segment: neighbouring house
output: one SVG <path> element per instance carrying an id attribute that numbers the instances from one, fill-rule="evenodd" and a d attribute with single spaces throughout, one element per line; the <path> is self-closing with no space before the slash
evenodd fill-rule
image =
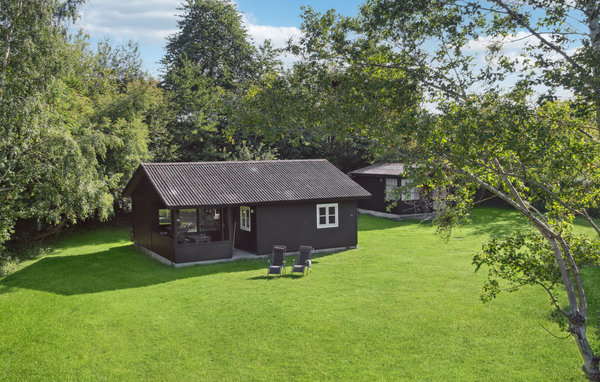
<path id="1" fill-rule="evenodd" d="M 372 194 L 372 198 L 358 201 L 358 207 L 360 212 L 371 213 L 384 216 L 389 214 L 390 216 L 424 214 L 429 214 L 434 212 L 433 202 L 427 193 L 416 187 L 410 188 L 412 181 L 404 176 L 404 163 L 378 163 L 353 171 L 349 173 L 350 177 L 370 193 Z M 403 192 L 398 192 L 398 187 L 409 187 Z"/>
<path id="2" fill-rule="evenodd" d="M 300 245 L 309 245 L 318 250 L 353 247 L 357 246 L 357 201 L 371 197 L 368 192 L 326 160 L 275 160 L 263 161 L 173 163 L 146 163 L 140 165 L 123 191 L 123 196 L 131 198 L 133 219 L 132 239 L 139 248 L 153 255 L 158 255 L 174 263 L 181 263 L 230 258 L 235 248 L 256 254 L 269 254 L 275 244 L 286 245 L 289 251 L 297 251 Z"/>

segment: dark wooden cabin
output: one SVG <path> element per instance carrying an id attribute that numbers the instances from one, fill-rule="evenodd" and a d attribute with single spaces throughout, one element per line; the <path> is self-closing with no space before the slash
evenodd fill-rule
<path id="1" fill-rule="evenodd" d="M 358 207 L 360 210 L 397 215 L 426 214 L 434 211 L 433 203 L 430 197 L 424 192 L 416 187 L 412 188 L 405 192 L 397 193 L 397 188 L 403 186 L 410 186 L 411 180 L 404 175 L 404 163 L 379 163 L 356 170 L 349 173 L 350 177 L 367 191 L 372 194 L 372 198 L 358 201 Z"/>
<path id="2" fill-rule="evenodd" d="M 256 254 L 269 254 L 275 244 L 287 245 L 288 251 L 297 251 L 300 245 L 309 245 L 316 249 L 344 248 L 357 246 L 357 201 L 371 197 L 369 193 L 326 160 L 282 160 L 276 161 L 207 162 L 185 163 L 151 163 L 141 164 L 124 190 L 123 195 L 132 199 L 133 225 L 132 236 L 135 244 L 174 263 L 181 263 L 231 258 L 235 248 Z"/>

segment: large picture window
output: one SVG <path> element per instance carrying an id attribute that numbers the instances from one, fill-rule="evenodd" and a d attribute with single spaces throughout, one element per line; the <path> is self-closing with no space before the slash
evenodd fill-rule
<path id="1" fill-rule="evenodd" d="M 241 206 L 240 209 L 240 229 L 247 231 L 251 231 L 251 211 L 250 207 L 246 206 Z"/>
<path id="2" fill-rule="evenodd" d="M 220 210 L 213 208 L 202 208 L 198 210 L 199 231 L 201 232 L 214 231 L 218 231 L 220 228 Z"/>
<path id="3" fill-rule="evenodd" d="M 317 228 L 327 228 L 338 227 L 338 203 L 331 203 L 329 204 L 317 204 L 316 209 L 317 224 Z"/>
<path id="4" fill-rule="evenodd" d="M 198 233 L 197 218 L 197 209 L 181 209 L 179 213 L 180 223 L 180 232 L 193 233 Z"/>

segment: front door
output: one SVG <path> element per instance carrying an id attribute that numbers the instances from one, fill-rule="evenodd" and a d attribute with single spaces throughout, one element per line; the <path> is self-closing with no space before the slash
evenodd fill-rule
<path id="1" fill-rule="evenodd" d="M 245 205 L 234 208 L 235 242 L 235 248 L 241 249 L 248 252 L 255 253 L 256 249 L 257 236 L 256 233 L 256 206 Z"/>

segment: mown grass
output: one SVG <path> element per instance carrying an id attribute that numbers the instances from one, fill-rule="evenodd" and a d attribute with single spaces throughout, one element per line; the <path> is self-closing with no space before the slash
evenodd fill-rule
<path id="1" fill-rule="evenodd" d="M 581 380 L 580 359 L 573 339 L 559 340 L 546 331 L 561 335 L 551 317 L 548 301 L 543 291 L 531 287 L 515 294 L 504 294 L 489 304 L 481 304 L 479 296 L 483 275 L 474 273 L 470 258 L 487 237 L 526 227 L 516 214 L 509 211 L 485 208 L 474 211 L 472 224 L 460 230 L 447 242 L 436 236 L 430 224 L 409 221 L 400 223 L 366 216 L 360 216 L 359 249 L 316 257 L 310 276 L 266 279 L 266 263 L 261 260 L 174 269 L 163 265 L 135 251 L 125 229 L 104 228 L 63 238 L 52 253 L 0 280 L 0 380 L 400 380 Z M 587 290 L 594 310 L 600 306 L 600 271 L 586 268 Z"/>

